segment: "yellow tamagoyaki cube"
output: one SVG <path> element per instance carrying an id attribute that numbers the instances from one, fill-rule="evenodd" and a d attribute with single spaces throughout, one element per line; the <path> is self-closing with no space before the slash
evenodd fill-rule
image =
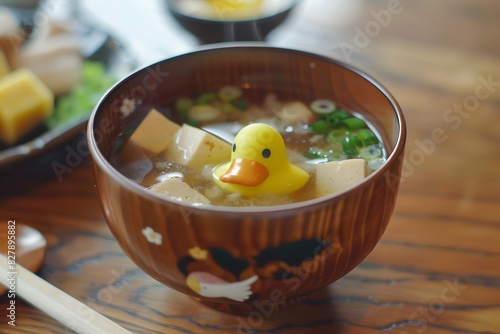
<path id="1" fill-rule="evenodd" d="M 22 68 L 7 75 L 0 79 L 0 140 L 12 145 L 21 137 L 37 126 L 46 118 L 52 114 L 54 103 L 54 95 L 30 70 Z"/>

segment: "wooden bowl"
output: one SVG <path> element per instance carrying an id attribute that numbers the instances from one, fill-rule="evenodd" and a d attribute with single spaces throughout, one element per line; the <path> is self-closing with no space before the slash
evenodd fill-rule
<path id="1" fill-rule="evenodd" d="M 233 45 L 208 48 L 155 63 L 132 74 L 119 83 L 104 96 L 89 119 L 88 138 L 98 190 L 106 219 L 113 234 L 124 251 L 138 266 L 155 279 L 176 290 L 199 299 L 221 310 L 240 313 L 267 310 L 275 311 L 295 303 L 304 295 L 332 283 L 353 269 L 371 252 L 383 234 L 394 208 L 400 180 L 406 131 L 403 115 L 397 103 L 383 87 L 365 74 L 335 60 L 304 52 L 256 45 L 250 46 Z M 386 163 L 358 185 L 340 193 L 291 205 L 243 208 L 218 206 L 196 207 L 169 200 L 146 190 L 125 177 L 112 167 L 109 160 L 122 135 L 130 130 L 153 107 L 163 110 L 179 97 L 212 90 L 227 84 L 245 87 L 256 87 L 278 93 L 282 98 L 310 100 L 315 97 L 330 97 L 344 107 L 361 113 L 376 126 L 383 137 L 388 156 Z"/>
<path id="2" fill-rule="evenodd" d="M 166 6 L 169 13 L 183 28 L 197 37 L 198 41 L 202 44 L 241 41 L 264 41 L 267 35 L 286 20 L 292 11 L 297 5 L 300 0 L 291 0 L 289 4 L 277 11 L 266 14 L 260 17 L 238 20 L 225 18 L 224 10 L 219 10 L 219 17 L 212 19 L 192 15 L 179 9 L 178 3 L 186 1 L 184 0 L 166 0 Z"/>

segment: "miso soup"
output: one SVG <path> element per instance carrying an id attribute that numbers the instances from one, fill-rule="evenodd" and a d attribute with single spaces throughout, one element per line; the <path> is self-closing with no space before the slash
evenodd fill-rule
<path id="1" fill-rule="evenodd" d="M 218 165 L 230 161 L 219 161 L 194 167 L 167 158 L 166 150 L 155 152 L 146 147 L 127 145 L 116 151 L 111 160 L 112 164 L 122 173 L 145 188 L 153 187 L 163 181 L 173 178 L 181 180 L 195 192 L 206 198 L 211 205 L 235 206 L 262 206 L 286 204 L 312 199 L 318 197 L 318 184 L 323 184 L 323 180 L 317 180 L 317 165 L 331 162 L 355 159 L 362 162 L 364 178 L 384 164 L 386 155 L 382 142 L 382 138 L 373 125 L 355 111 L 346 110 L 336 104 L 333 100 L 323 97 L 306 100 L 285 98 L 271 92 L 252 91 L 233 86 L 225 86 L 213 92 L 205 92 L 191 96 L 181 97 L 170 106 L 161 106 L 165 114 L 177 116 L 176 122 L 211 131 L 215 129 L 231 138 L 244 126 L 255 123 L 267 124 L 278 130 L 284 141 L 289 162 L 307 172 L 310 176 L 307 182 L 300 190 L 288 194 L 260 193 L 249 197 L 237 192 L 226 192 L 214 182 L 213 171 Z M 227 142 L 228 158 L 231 152 L 232 142 Z M 173 136 L 176 130 L 165 130 Z M 154 131 L 145 131 L 146 135 Z"/>
<path id="2" fill-rule="evenodd" d="M 173 0 L 172 4 L 177 12 L 185 15 L 202 19 L 221 20 L 247 20 L 262 17 L 266 17 L 274 15 L 289 9 L 295 2 L 295 0 L 283 0 L 279 1 L 273 0 Z"/>

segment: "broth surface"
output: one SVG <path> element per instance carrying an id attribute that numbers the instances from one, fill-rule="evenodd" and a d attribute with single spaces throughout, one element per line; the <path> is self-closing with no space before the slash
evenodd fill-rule
<path id="1" fill-rule="evenodd" d="M 380 136 L 372 125 L 360 115 L 337 107 L 333 101 L 321 99 L 310 101 L 283 101 L 273 93 L 261 92 L 248 92 L 235 87 L 224 87 L 217 92 L 204 93 L 178 99 L 175 104 L 168 106 L 168 113 L 181 115 L 181 121 L 197 127 L 209 125 L 224 129 L 224 125 L 232 125 L 240 127 L 253 123 L 264 123 L 272 126 L 279 131 L 284 140 L 289 162 L 306 171 L 311 176 L 305 186 L 296 192 L 285 195 L 279 195 L 267 193 L 256 196 L 246 197 L 238 193 L 228 193 L 215 184 L 212 177 L 213 170 L 218 164 L 206 165 L 200 169 L 193 169 L 173 161 L 166 160 L 162 154 L 156 154 L 150 151 L 141 149 L 134 151 L 133 156 L 126 156 L 127 152 L 119 152 L 112 157 L 111 163 L 127 177 L 147 188 L 169 178 L 178 178 L 209 199 L 212 205 L 235 206 L 262 206 L 286 204 L 308 200 L 316 197 L 316 164 L 332 161 L 340 161 L 351 158 L 363 158 L 366 162 L 366 176 L 381 166 L 386 158 Z M 247 96 L 262 98 L 254 100 L 247 100 Z"/>

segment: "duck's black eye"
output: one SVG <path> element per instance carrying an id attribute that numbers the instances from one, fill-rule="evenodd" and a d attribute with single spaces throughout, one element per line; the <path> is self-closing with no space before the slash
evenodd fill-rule
<path id="1" fill-rule="evenodd" d="M 233 143 L 232 150 L 234 153 L 236 150 L 236 145 L 237 144 Z"/>
<path id="2" fill-rule="evenodd" d="M 269 158 L 271 155 L 271 151 L 268 149 L 264 149 L 262 152 L 262 156 L 265 158 Z"/>

